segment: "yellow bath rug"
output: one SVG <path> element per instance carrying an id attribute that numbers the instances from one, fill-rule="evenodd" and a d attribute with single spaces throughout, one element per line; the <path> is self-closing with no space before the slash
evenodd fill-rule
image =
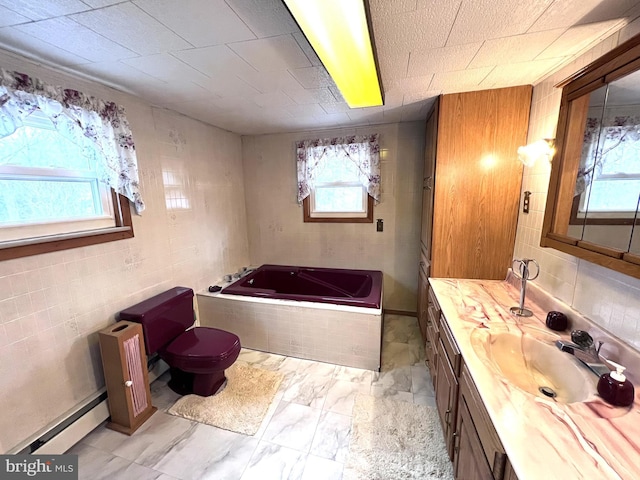
<path id="1" fill-rule="evenodd" d="M 261 369 L 240 363 L 236 363 L 226 370 L 227 384 L 222 391 L 213 396 L 203 397 L 196 395 L 187 395 L 179 399 L 167 412 L 171 414 L 224 429 L 248 435 L 254 435 L 259 428 L 284 376 L 280 373 Z"/>

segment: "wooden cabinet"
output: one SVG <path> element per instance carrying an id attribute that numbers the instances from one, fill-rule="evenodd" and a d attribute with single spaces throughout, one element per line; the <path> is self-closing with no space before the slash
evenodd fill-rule
<path id="1" fill-rule="evenodd" d="M 428 313 L 428 278 L 421 261 L 419 272 L 418 285 L 418 322 L 422 339 L 422 343 L 426 349 L 427 337 Z"/>
<path id="2" fill-rule="evenodd" d="M 456 419 L 458 399 L 458 391 L 459 385 L 458 380 L 460 361 L 460 353 L 457 346 L 450 333 L 448 325 L 443 321 L 441 315 L 440 328 L 440 334 L 437 346 L 437 353 L 438 359 L 436 369 L 436 380 L 435 393 L 436 405 L 440 416 L 445 442 L 450 459 L 454 460 L 454 436 L 456 425 Z"/>
<path id="3" fill-rule="evenodd" d="M 429 317 L 437 311 L 439 315 L 435 362 L 435 391 L 436 405 L 440 418 L 447 450 L 454 467 L 454 472 L 456 480 L 517 480 L 496 431 L 474 383 L 461 355 L 446 319 L 440 311 L 433 291 L 428 289 Z M 429 328 L 427 328 L 427 346 L 430 340 Z"/>
<path id="4" fill-rule="evenodd" d="M 474 383 L 466 367 L 463 365 L 460 378 L 459 413 L 456 429 L 456 438 L 454 468 L 457 478 L 467 478 L 467 476 L 457 473 L 468 471 L 470 465 L 479 470 L 486 472 L 482 478 L 502 480 L 504 476 L 506 461 L 506 454 Z"/>
<path id="5" fill-rule="evenodd" d="M 439 323 L 441 314 L 439 305 L 431 288 L 429 287 L 427 291 L 427 305 L 426 330 L 425 357 L 431 374 L 433 385 L 436 386 L 437 374 L 437 348 L 439 340 Z"/>
<path id="6" fill-rule="evenodd" d="M 517 159 L 517 147 L 526 144 L 532 86 L 523 86 L 440 96 L 427 120 L 421 235 L 421 250 L 430 266 L 428 275 L 433 277 L 503 279 L 511 263 L 515 239 L 523 166 Z"/>

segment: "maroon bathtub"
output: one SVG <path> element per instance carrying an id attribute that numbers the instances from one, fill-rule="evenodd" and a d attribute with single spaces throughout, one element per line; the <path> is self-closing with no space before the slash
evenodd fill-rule
<path id="1" fill-rule="evenodd" d="M 383 274 L 379 271 L 319 268 L 275 265 L 263 265 L 253 272 L 224 288 L 221 293 L 227 294 L 266 298 L 315 302 L 380 309 L 381 303 Z"/>

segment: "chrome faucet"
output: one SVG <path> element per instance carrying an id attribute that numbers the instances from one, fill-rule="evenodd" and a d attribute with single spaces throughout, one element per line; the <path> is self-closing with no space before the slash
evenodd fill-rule
<path id="1" fill-rule="evenodd" d="M 516 277 L 521 279 L 521 289 L 519 306 L 510 308 L 511 313 L 517 316 L 528 317 L 533 316 L 532 312 L 524 307 L 527 281 L 534 280 L 538 277 L 540 270 L 538 263 L 533 259 L 514 259 L 512 265 L 512 269 Z M 529 266 L 532 262 L 536 268 L 536 275 L 532 275 Z"/>
<path id="2" fill-rule="evenodd" d="M 605 364 L 599 353 L 603 343 L 599 341 L 595 346 L 592 338 L 587 332 L 580 330 L 575 330 L 571 332 L 571 338 L 572 342 L 561 340 L 556 340 L 556 346 L 562 351 L 573 355 L 595 374 L 600 376 L 611 371 L 607 364 Z"/>

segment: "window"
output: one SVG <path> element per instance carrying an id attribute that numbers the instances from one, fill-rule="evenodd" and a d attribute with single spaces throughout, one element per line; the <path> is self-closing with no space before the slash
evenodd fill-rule
<path id="1" fill-rule="evenodd" d="M 373 219 L 374 195 L 379 196 L 380 175 L 379 170 L 378 135 L 363 137 L 351 137 L 299 142 L 297 147 L 298 159 L 298 182 L 299 200 L 303 205 L 304 222 L 372 223 Z"/>
<path id="2" fill-rule="evenodd" d="M 129 126 L 122 108 L 111 102 L 105 102 L 78 92 L 50 85 L 24 74 L 0 69 L 0 260 L 9 259 L 133 237 L 129 198 L 133 201 L 138 214 L 145 208 L 138 189 L 137 160 Z"/>

